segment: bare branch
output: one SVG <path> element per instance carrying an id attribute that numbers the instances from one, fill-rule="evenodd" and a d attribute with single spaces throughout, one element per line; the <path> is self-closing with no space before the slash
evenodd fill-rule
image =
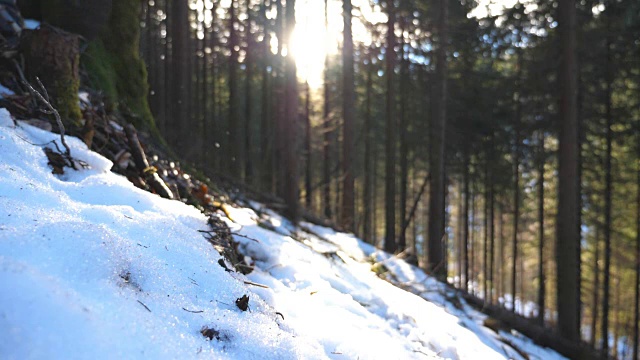
<path id="1" fill-rule="evenodd" d="M 70 152 L 70 148 L 66 142 L 65 137 L 65 128 L 58 112 L 52 105 L 49 100 L 49 96 L 44 86 L 38 77 L 35 78 L 41 90 L 41 92 L 35 89 L 27 80 L 21 68 L 16 60 L 13 60 L 14 63 L 22 82 L 30 92 L 33 95 L 43 103 L 46 108 L 43 112 L 47 114 L 53 114 L 59 129 L 61 142 L 65 149 L 64 154 L 72 168 L 76 169 L 74 162 L 71 157 Z"/>

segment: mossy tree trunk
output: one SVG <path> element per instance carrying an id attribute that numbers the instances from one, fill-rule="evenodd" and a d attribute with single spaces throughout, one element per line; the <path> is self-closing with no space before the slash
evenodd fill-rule
<path id="1" fill-rule="evenodd" d="M 80 35 L 83 39 L 89 42 L 86 50 L 80 57 L 80 63 L 88 73 L 90 87 L 101 90 L 107 98 L 107 103 L 125 115 L 133 115 L 128 119 L 137 127 L 146 129 L 158 135 L 147 101 L 148 90 L 146 69 L 139 55 L 139 47 L 140 27 L 139 22 L 142 0 L 19 0 L 18 4 L 25 17 L 38 19 L 71 33 Z M 73 96 L 75 100 L 63 99 L 64 104 L 77 103 L 78 80 L 64 93 L 70 97 Z M 70 63 L 77 75 L 78 64 L 77 57 L 77 35 L 76 38 L 76 49 Z M 73 109 L 68 111 L 73 118 L 80 119 L 80 110 Z M 54 51 L 45 49 L 50 43 L 43 43 L 42 52 Z M 52 73 L 51 77 L 56 79 L 59 75 Z M 45 82 L 46 87 L 52 86 Z"/>
<path id="2" fill-rule="evenodd" d="M 78 36 L 58 30 L 49 26 L 43 26 L 36 30 L 27 32 L 22 40 L 21 51 L 25 60 L 25 71 L 27 79 L 37 88 L 36 77 L 41 81 L 46 89 L 52 105 L 56 108 L 65 124 L 80 126 L 81 113 L 78 102 L 79 80 L 79 57 Z"/>
<path id="3" fill-rule="evenodd" d="M 107 23 L 98 37 L 90 43 L 86 52 L 81 59 L 89 74 L 91 85 L 103 91 L 110 101 L 124 114 L 132 114 L 136 116 L 129 120 L 138 128 L 146 128 L 157 135 L 157 130 L 147 102 L 148 85 L 146 68 L 139 54 L 139 40 L 140 36 L 139 19 L 141 4 L 141 0 L 134 1 L 128 0 L 113 0 L 111 14 Z"/>

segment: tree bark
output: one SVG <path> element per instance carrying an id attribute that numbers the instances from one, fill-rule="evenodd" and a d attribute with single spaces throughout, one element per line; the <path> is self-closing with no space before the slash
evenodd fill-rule
<path id="1" fill-rule="evenodd" d="M 599 275 L 600 271 L 599 260 L 600 256 L 599 252 L 600 246 L 600 229 L 598 225 L 595 232 L 594 249 L 595 247 L 593 267 L 594 278 L 592 295 L 592 305 L 591 334 L 590 345 L 594 348 L 596 347 L 597 329 L 597 321 L 599 314 L 599 296 L 600 286 Z"/>
<path id="2" fill-rule="evenodd" d="M 445 166 L 444 162 L 445 156 L 445 136 L 447 97 L 447 60 L 446 55 L 448 39 L 448 0 L 439 0 L 439 14 L 437 23 L 436 78 L 436 86 L 434 106 L 435 110 L 431 123 L 430 143 L 431 147 L 430 162 L 431 181 L 429 211 L 429 235 L 427 241 L 429 246 L 427 269 L 438 278 L 443 280 L 446 276 L 445 257 L 443 246 L 444 238 L 445 206 Z"/>
<path id="3" fill-rule="evenodd" d="M 368 57 L 368 62 L 366 65 L 366 84 L 365 115 L 365 122 L 364 126 L 365 138 L 364 165 L 364 182 L 363 195 L 364 207 L 363 234 L 365 241 L 374 244 L 372 218 L 374 215 L 373 210 L 375 205 L 373 201 L 373 197 L 374 187 L 373 189 L 374 165 L 372 162 L 373 128 L 373 122 L 371 109 L 372 105 L 373 67 L 371 63 L 372 56 L 369 52 Z"/>
<path id="4" fill-rule="evenodd" d="M 189 102 L 188 93 L 190 84 L 188 68 L 189 58 L 189 35 L 188 4 L 183 1 L 171 1 L 172 14 L 171 27 L 172 71 L 171 69 L 173 92 L 171 130 L 176 136 L 174 144 L 179 151 L 184 151 L 186 148 L 186 139 L 190 122 L 188 118 L 188 113 L 187 109 Z"/>
<path id="5" fill-rule="evenodd" d="M 476 250 L 475 236 L 476 232 L 474 230 L 476 223 L 477 210 L 476 207 L 476 200 L 477 188 L 474 178 L 471 184 L 470 203 L 471 201 L 470 216 L 470 233 L 469 237 L 470 257 L 470 279 L 471 293 L 475 295 L 477 294 L 477 281 L 474 285 L 474 280 L 477 280 L 477 276 Z"/>
<path id="6" fill-rule="evenodd" d="M 244 131 L 244 172 L 245 182 L 249 184 L 255 183 L 254 174 L 253 156 L 252 152 L 253 146 L 252 135 L 253 113 L 253 86 L 252 82 L 254 77 L 254 44 L 252 30 L 253 19 L 251 5 L 251 0 L 246 0 L 246 10 L 247 16 L 245 33 L 246 41 L 245 70 L 245 108 Z"/>
<path id="7" fill-rule="evenodd" d="M 260 127 L 261 131 L 260 144 L 261 152 L 264 156 L 261 169 L 261 177 L 263 189 L 269 191 L 273 190 L 273 163 L 274 159 L 273 132 L 272 126 L 270 126 L 271 92 L 270 80 L 273 75 L 269 72 L 272 62 L 270 61 L 271 57 L 270 44 L 271 39 L 269 23 L 267 16 L 267 0 L 262 0 L 260 17 L 263 24 L 264 37 L 261 46 L 262 56 L 261 71 L 262 69 L 261 110 L 261 123 Z"/>
<path id="8" fill-rule="evenodd" d="M 206 51 L 209 45 L 209 29 L 203 19 L 202 24 L 203 31 L 202 46 L 202 67 L 201 74 L 202 78 L 201 83 L 201 102 L 200 106 L 201 110 L 202 137 L 201 144 L 201 151 L 202 161 L 201 166 L 206 169 L 210 166 L 210 159 L 212 155 L 210 151 L 211 147 L 210 141 L 213 140 L 210 138 L 211 130 L 211 119 L 208 111 L 209 97 L 209 55 Z M 211 15 L 213 16 L 214 12 L 210 11 Z"/>
<path id="9" fill-rule="evenodd" d="M 405 42 L 404 34 L 406 27 L 406 15 L 403 11 L 400 22 L 402 35 L 400 39 L 400 72 L 399 76 L 400 88 L 400 103 L 399 126 L 400 132 L 399 143 L 399 154 L 400 172 L 399 217 L 402 221 L 400 231 L 398 235 L 398 251 L 401 252 L 406 248 L 406 227 L 404 223 L 406 218 L 407 206 L 407 194 L 409 166 L 408 162 L 409 158 L 408 139 L 408 121 L 406 111 L 407 98 L 408 96 L 406 89 L 407 85 L 407 79 L 408 61 L 404 50 Z"/>
<path id="10" fill-rule="evenodd" d="M 395 110 L 396 104 L 394 86 L 394 79 L 396 58 L 395 43 L 395 4 L 394 0 L 386 0 L 388 20 L 387 25 L 386 79 L 387 85 L 386 112 L 386 133 L 385 151 L 386 155 L 385 164 L 385 235 L 384 250 L 390 253 L 394 253 L 398 250 L 396 240 L 396 193 L 396 176 L 395 172 L 396 150 L 396 132 L 397 122 Z"/>
<path id="11" fill-rule="evenodd" d="M 463 288 L 465 292 L 468 292 L 469 280 L 469 264 L 470 266 L 469 257 L 469 214 L 470 192 L 470 173 L 469 151 L 466 147 L 469 145 L 465 145 L 463 177 L 464 187 L 464 206 L 463 215 L 464 219 L 463 236 L 464 269 L 464 277 Z"/>
<path id="12" fill-rule="evenodd" d="M 557 295 L 558 327 L 559 334 L 565 339 L 575 342 L 580 341 L 580 264 L 579 203 L 578 150 L 577 87 L 576 36 L 575 0 L 560 0 L 558 4 L 558 25 L 559 37 L 562 50 L 558 82 L 560 93 L 559 113 L 558 186 L 558 204 L 556 230 L 556 253 L 557 279 L 556 290 Z"/>
<path id="13" fill-rule="evenodd" d="M 543 129 L 540 128 L 538 138 L 538 206 L 538 222 L 539 226 L 538 231 L 538 278 L 539 282 L 538 289 L 538 314 L 537 321 L 539 325 L 544 326 L 545 304 L 545 283 L 546 283 L 544 267 L 544 184 L 545 149 L 544 144 L 545 138 Z"/>
<path id="14" fill-rule="evenodd" d="M 640 127 L 638 127 L 636 131 L 636 139 L 637 143 L 636 156 L 636 170 L 637 174 L 636 183 L 636 237 L 635 260 L 634 298 L 634 312 L 633 335 L 633 359 L 639 359 L 639 340 L 640 306 Z M 637 122 L 640 123 L 640 116 Z"/>
<path id="15" fill-rule="evenodd" d="M 521 50 L 517 50 L 517 71 L 516 75 L 517 93 L 515 107 L 514 130 L 515 134 L 513 158 L 514 159 L 513 170 L 514 181 L 513 186 L 513 204 L 514 208 L 513 225 L 511 281 L 511 310 L 516 313 L 516 302 L 517 290 L 516 286 L 517 280 L 518 242 L 518 228 L 520 213 L 520 174 L 519 170 L 520 160 L 520 127 L 522 107 L 522 83 L 521 85 L 522 57 Z"/>
<path id="16" fill-rule="evenodd" d="M 284 159 L 283 173 L 282 175 L 284 192 L 282 196 L 287 206 L 285 213 L 290 220 L 295 224 L 298 222 L 299 216 L 298 182 L 299 176 L 298 172 L 297 131 L 298 105 L 297 72 L 295 60 L 292 53 L 288 51 L 285 61 L 285 119 L 283 153 Z M 295 15 L 295 0 L 286 0 L 286 27 L 287 31 L 286 42 L 290 49 L 292 42 L 292 34 L 296 24 Z"/>
<path id="17" fill-rule="evenodd" d="M 229 159 L 227 160 L 228 164 L 227 168 L 231 175 L 238 180 L 244 180 L 244 148 L 240 134 L 241 126 L 238 99 L 239 94 L 238 87 L 238 75 L 239 41 L 236 27 L 237 19 L 237 0 L 231 0 L 229 7 L 229 32 L 228 45 L 230 54 L 228 62 L 229 62 L 229 95 L 228 99 L 229 103 L 229 117 L 227 127 L 229 141 L 226 152 Z"/>
<path id="18" fill-rule="evenodd" d="M 494 172 L 490 170 L 489 179 L 489 212 L 490 238 L 489 279 L 490 286 L 489 303 L 493 303 L 494 301 L 495 286 L 494 281 L 495 255 L 494 257 L 495 249 L 495 223 L 494 219 L 495 211 L 495 199 Z M 495 162 L 494 135 L 490 134 L 489 151 L 489 157 L 492 164 Z"/>
<path id="19" fill-rule="evenodd" d="M 342 198 L 341 225 L 347 231 L 355 231 L 354 179 L 353 158 L 355 150 L 354 135 L 355 111 L 355 98 L 353 41 L 351 28 L 352 10 L 351 0 L 343 0 L 343 47 L 342 54 L 343 76 L 343 136 L 342 157 L 343 187 Z"/>
<path id="20" fill-rule="evenodd" d="M 77 35 L 66 33 L 46 25 L 32 31 L 26 31 L 21 42 L 21 51 L 25 60 L 25 76 L 31 84 L 37 84 L 36 77 L 40 80 L 48 93 L 51 104 L 58 112 L 65 126 L 81 126 L 80 120 L 82 117 L 78 103 L 78 94 L 80 82 L 79 75 L 79 39 Z"/>
<path id="21" fill-rule="evenodd" d="M 458 207 L 457 211 L 458 217 L 456 233 L 455 237 L 457 242 L 456 249 L 457 263 L 457 267 L 456 272 L 458 275 L 457 287 L 462 289 L 463 285 L 463 258 L 464 260 L 463 251 L 464 241 L 463 237 L 464 213 L 464 177 L 459 180 L 458 199 Z M 414 235 L 414 239 L 416 238 Z"/>
<path id="22" fill-rule="evenodd" d="M 613 124 L 612 109 L 612 85 L 611 56 L 610 42 L 607 37 L 606 47 L 605 78 L 605 109 L 606 131 L 605 140 L 606 146 L 605 165 L 604 216 L 604 257 L 603 280 L 603 293 L 601 335 L 602 341 L 602 351 L 608 354 L 609 348 L 609 343 L 608 339 L 609 333 L 610 288 L 611 264 L 611 244 L 612 222 L 612 148 L 613 132 L 612 128 Z M 617 346 L 614 342 L 614 351 Z"/>
<path id="23" fill-rule="evenodd" d="M 499 231 L 498 230 L 499 237 L 499 244 L 498 248 L 499 250 L 499 254 L 498 258 L 499 260 L 498 273 L 499 279 L 498 283 L 499 287 L 498 292 L 498 296 L 503 296 L 506 290 L 505 279 L 505 251 L 506 243 L 505 245 L 504 226 L 504 209 L 502 204 L 499 207 L 498 225 Z M 504 302 L 502 305 L 504 306 Z"/>
<path id="24" fill-rule="evenodd" d="M 313 206 L 312 187 L 312 162 L 311 139 L 310 103 L 310 87 L 308 81 L 305 84 L 305 109 L 304 113 L 305 131 L 305 160 L 306 158 L 305 167 L 305 205 L 308 210 L 312 210 Z"/>
<path id="25" fill-rule="evenodd" d="M 330 119 L 330 100 L 329 77 L 329 61 L 328 44 L 325 44 L 324 74 L 323 87 L 324 92 L 323 117 L 324 130 L 323 143 L 323 200 L 324 214 L 329 220 L 332 216 L 331 195 L 331 139 L 332 127 Z M 325 31 L 328 31 L 328 0 L 325 0 Z"/>
<path id="26" fill-rule="evenodd" d="M 484 222 L 483 253 L 483 299 L 488 302 L 490 302 L 489 298 L 488 283 L 488 267 L 489 235 L 490 230 L 489 227 L 489 201 L 490 203 L 489 194 L 489 168 L 488 149 L 485 150 L 484 173 L 484 214 L 483 218 Z"/>

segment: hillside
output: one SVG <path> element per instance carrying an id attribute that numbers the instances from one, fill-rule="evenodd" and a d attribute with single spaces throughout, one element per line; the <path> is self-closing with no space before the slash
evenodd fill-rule
<path id="1" fill-rule="evenodd" d="M 259 359 L 366 359 L 417 358 L 483 359 L 522 358 L 525 352 L 529 358 L 557 359 L 561 356 L 536 346 L 520 335 L 504 332 L 498 334 L 482 326 L 483 316 L 455 298 L 455 294 L 411 265 L 378 250 L 350 235 L 305 222 L 297 229 L 279 215 L 257 203 L 250 203 L 251 208 L 228 206 L 214 215 L 229 225 L 239 249 L 256 269 L 246 276 L 221 267 L 220 256 L 200 230 L 211 231 L 207 217 L 193 207 L 137 189 L 125 177 L 110 172 L 113 163 L 88 149 L 78 138 L 68 138 L 73 157 L 86 165 L 82 170 L 68 170 L 62 175 L 53 175 L 43 150 L 59 139 L 58 135 L 13 120 L 4 108 L 0 112 L 0 292 L 0 353 L 2 359 L 70 358 L 192 358 Z"/>

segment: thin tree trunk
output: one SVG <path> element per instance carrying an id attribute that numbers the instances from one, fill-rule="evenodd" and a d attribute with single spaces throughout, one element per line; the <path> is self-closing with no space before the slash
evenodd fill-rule
<path id="1" fill-rule="evenodd" d="M 285 77 L 286 81 L 285 94 L 285 113 L 286 125 L 283 130 L 284 139 L 283 152 L 285 166 L 282 167 L 282 175 L 284 192 L 282 196 L 287 206 L 286 214 L 293 223 L 297 223 L 299 216 L 298 191 L 297 136 L 298 101 L 297 78 L 297 72 L 295 60 L 292 53 L 290 52 L 286 56 Z M 292 31 L 295 27 L 296 22 L 295 17 L 295 0 L 286 0 L 286 26 L 288 34 L 286 38 L 288 46 L 292 44 Z"/>
<path id="2" fill-rule="evenodd" d="M 372 146 L 372 181 L 373 195 L 372 204 L 373 202 L 372 231 L 373 237 L 372 242 L 376 247 L 380 247 L 378 241 L 378 194 L 379 196 L 378 187 L 378 178 L 377 173 L 379 156 L 378 155 L 378 146 Z M 372 143 L 375 144 L 376 142 L 376 135 L 374 131 L 372 139 Z"/>
<path id="3" fill-rule="evenodd" d="M 396 104 L 394 86 L 394 78 L 396 57 L 395 44 L 395 4 L 393 0 L 386 1 L 388 15 L 387 30 L 386 74 L 387 88 L 387 96 L 386 100 L 387 108 L 386 118 L 385 167 L 385 235 L 384 250 L 390 253 L 395 253 L 398 249 L 396 241 L 396 193 L 396 176 L 395 172 L 396 150 L 396 133 L 397 121 L 395 111 Z"/>
<path id="4" fill-rule="evenodd" d="M 477 274 L 476 253 L 475 235 L 476 215 L 477 214 L 476 207 L 476 191 L 475 180 L 471 185 L 471 191 L 470 198 L 471 196 L 470 225 L 470 235 L 469 239 L 470 245 L 470 279 L 471 293 L 475 295 L 477 294 L 477 283 L 475 274 Z"/>
<path id="5" fill-rule="evenodd" d="M 558 4 L 558 29 L 562 52 L 559 71 L 558 84 L 560 90 L 559 119 L 558 180 L 558 204 L 556 230 L 556 251 L 557 281 L 556 286 L 559 335 L 573 342 L 580 340 L 580 264 L 579 201 L 579 177 L 577 99 L 577 74 L 575 23 L 575 0 L 560 0 Z"/>
<path id="6" fill-rule="evenodd" d="M 210 132 L 211 136 L 210 141 L 212 143 L 213 149 L 218 151 L 212 151 L 212 156 L 213 158 L 211 162 L 216 171 L 220 171 L 222 162 L 218 153 L 223 140 L 221 134 L 223 127 L 221 123 L 219 98 L 218 77 L 219 72 L 218 67 L 218 58 L 214 50 L 217 44 L 216 33 L 212 31 L 211 42 L 212 53 L 211 58 L 212 63 L 211 70 L 211 95 L 210 93 L 212 125 Z M 212 11 L 215 15 L 215 7 Z"/>
<path id="7" fill-rule="evenodd" d="M 416 197 L 415 198 L 411 208 L 408 215 L 406 219 L 402 220 L 401 231 L 407 232 L 406 231 L 409 225 L 414 217 L 417 208 L 419 204 L 420 199 L 425 191 L 426 187 L 429 182 L 429 176 L 427 176 L 424 180 L 422 185 Z"/>
<path id="8" fill-rule="evenodd" d="M 273 128 L 269 125 L 271 106 L 271 91 L 270 80 L 273 74 L 268 71 L 272 64 L 270 60 L 271 58 L 270 43 L 271 39 L 269 21 L 267 17 L 267 8 L 271 9 L 271 4 L 267 4 L 267 0 L 263 0 L 261 7 L 261 12 L 260 16 L 263 23 L 264 38 L 262 44 L 262 60 L 261 69 L 262 73 L 261 122 L 260 128 L 261 130 L 260 144 L 261 152 L 264 156 L 261 171 L 261 179 L 263 183 L 263 189 L 270 191 L 274 188 L 273 179 L 273 165 L 275 154 L 273 143 Z"/>
<path id="9" fill-rule="evenodd" d="M 492 305 L 494 302 L 495 287 L 494 280 L 495 256 L 494 257 L 495 249 L 495 223 L 494 219 L 495 211 L 495 192 L 493 171 L 489 171 L 489 203 L 490 209 L 489 208 L 490 240 L 489 278 L 490 288 L 490 293 L 489 300 Z M 489 151 L 491 164 L 493 164 L 495 160 L 494 137 L 491 133 L 490 142 L 490 147 Z"/>
<path id="10" fill-rule="evenodd" d="M 406 110 L 406 104 L 408 95 L 406 90 L 408 61 L 406 58 L 404 48 L 405 43 L 404 34 L 406 26 L 406 14 L 402 14 L 401 21 L 401 33 L 403 34 L 400 41 L 400 86 L 400 114 L 399 118 L 400 138 L 399 136 L 400 148 L 399 160 L 400 164 L 400 185 L 399 208 L 399 217 L 403 222 L 406 216 L 408 177 L 408 138 L 408 124 Z M 398 251 L 402 252 L 406 247 L 406 227 L 402 226 L 398 235 Z"/>
<path id="11" fill-rule="evenodd" d="M 463 286 L 463 277 L 464 241 L 463 234 L 464 232 L 463 227 L 465 222 L 464 219 L 464 176 L 459 182 L 458 199 L 458 207 L 457 211 L 458 215 L 458 222 L 456 232 L 456 236 L 457 244 L 456 248 L 457 262 L 457 268 L 456 273 L 458 274 L 458 278 L 457 287 L 462 290 Z"/>
<path id="12" fill-rule="evenodd" d="M 155 115 L 158 127 L 162 134 L 164 135 L 166 130 L 166 100 L 167 86 L 165 83 L 165 73 L 164 75 L 165 64 L 168 54 L 164 53 L 165 46 L 162 39 L 157 35 L 161 32 L 162 23 L 157 23 L 155 27 L 156 32 L 152 55 L 154 59 L 153 63 L 154 85 L 152 89 L 155 91 Z M 162 5 L 158 3 L 156 5 L 159 9 Z M 164 42 L 168 41 L 165 35 Z"/>
<path id="13" fill-rule="evenodd" d="M 243 180 L 243 174 L 244 160 L 242 156 L 244 145 L 240 142 L 242 138 L 239 133 L 241 127 L 238 100 L 239 93 L 238 88 L 238 51 L 239 41 L 236 27 L 237 19 L 237 0 L 231 0 L 229 11 L 230 15 L 229 22 L 229 34 L 228 45 L 230 54 L 228 59 L 229 65 L 229 95 L 228 99 L 229 105 L 229 117 L 227 126 L 228 140 L 228 145 L 226 152 L 229 158 L 226 167 L 232 176 L 239 180 Z"/>
<path id="14" fill-rule="evenodd" d="M 355 111 L 355 92 L 353 42 L 351 29 L 352 9 L 351 0 L 343 0 L 343 49 L 342 54 L 343 76 L 343 130 L 342 163 L 343 182 L 342 187 L 342 199 L 341 224 L 346 231 L 355 231 L 354 177 L 353 160 L 355 150 L 354 135 Z"/>
<path id="15" fill-rule="evenodd" d="M 616 277 L 615 281 L 614 306 L 615 311 L 614 314 L 613 345 L 612 354 L 614 359 L 618 359 L 619 340 L 620 330 L 620 317 L 619 319 L 620 312 L 620 279 Z"/>
<path id="16" fill-rule="evenodd" d="M 311 132 L 310 109 L 310 87 L 308 81 L 305 84 L 305 110 L 304 114 L 305 126 L 305 156 L 306 160 L 305 173 L 305 204 L 308 210 L 313 210 L 312 184 L 312 163 L 311 158 L 312 154 L 311 147 Z"/>
<path id="17" fill-rule="evenodd" d="M 324 214 L 326 218 L 331 219 L 333 213 L 331 203 L 331 139 L 332 127 L 330 119 L 330 100 L 329 77 L 329 63 L 328 44 L 325 44 L 324 75 L 323 88 L 324 86 L 324 97 L 323 116 L 324 130 L 323 153 L 324 157 L 323 162 L 323 200 Z M 325 0 L 325 31 L 328 31 L 328 0 Z"/>
<path id="18" fill-rule="evenodd" d="M 637 144 L 636 155 L 636 170 L 637 172 L 636 187 L 637 194 L 636 199 L 636 242 L 635 265 L 634 297 L 634 311 L 633 334 L 633 359 L 639 359 L 639 343 L 640 303 L 640 125 L 636 131 L 636 140 Z M 640 124 L 640 115 L 637 122 Z"/>
<path id="19" fill-rule="evenodd" d="M 436 86 L 434 107 L 435 111 L 431 123 L 430 145 L 431 145 L 430 163 L 431 181 L 429 210 L 430 214 L 429 221 L 429 233 L 428 240 L 429 248 L 427 269 L 442 281 L 446 276 L 445 257 L 443 245 L 444 239 L 445 205 L 445 190 L 446 182 L 444 161 L 445 157 L 445 137 L 447 93 L 447 60 L 446 55 L 448 39 L 448 0 L 439 0 L 439 14 L 437 24 L 437 41 L 438 47 L 436 51 Z"/>
<path id="20" fill-rule="evenodd" d="M 287 176 L 280 169 L 280 165 L 284 163 L 286 154 L 283 149 L 285 139 L 284 138 L 286 110 L 286 96 L 285 92 L 286 84 L 286 60 L 284 50 L 284 43 L 287 41 L 285 19 L 285 11 L 283 3 L 284 0 L 274 0 L 276 4 L 276 9 L 277 15 L 275 20 L 276 24 L 277 50 L 276 62 L 275 66 L 276 72 L 276 85 L 275 98 L 276 110 L 273 114 L 274 118 L 273 121 L 275 125 L 274 134 L 275 159 L 272 164 L 273 168 L 275 189 L 277 194 L 282 194 L 286 191 L 283 176 Z"/>
<path id="21" fill-rule="evenodd" d="M 364 169 L 364 187 L 363 192 L 364 210 L 363 233 L 365 241 L 374 244 L 372 226 L 372 221 L 373 209 L 375 205 L 372 200 L 374 191 L 373 185 L 374 169 L 372 162 L 373 122 L 371 109 L 372 103 L 373 67 L 371 63 L 371 54 L 369 54 L 369 62 L 366 66 L 366 88 L 365 111 L 365 126 L 364 124 L 365 140 Z"/>
<path id="22" fill-rule="evenodd" d="M 518 226 L 520 214 L 520 174 L 519 170 L 520 160 L 520 126 L 522 107 L 522 86 L 521 82 L 522 60 L 521 50 L 517 50 L 517 70 L 516 81 L 518 89 L 515 106 L 516 110 L 514 125 L 515 136 L 513 158 L 514 158 L 513 171 L 514 180 L 513 187 L 513 204 L 514 208 L 513 225 L 512 253 L 511 290 L 511 310 L 516 313 L 516 302 L 517 292 L 516 288 L 517 282 L 518 240 Z"/>
<path id="23" fill-rule="evenodd" d="M 208 29 L 204 20 L 202 23 L 203 28 L 202 49 L 202 61 L 201 102 L 200 106 L 201 106 L 202 135 L 201 146 L 202 161 L 201 165 L 204 169 L 208 168 L 210 156 L 211 156 L 209 149 L 210 149 L 209 139 L 210 127 L 210 119 L 208 115 L 208 87 L 209 75 L 208 73 L 209 57 L 206 50 L 208 46 Z"/>
<path id="24" fill-rule="evenodd" d="M 217 95 L 216 79 L 217 81 L 216 66 L 216 61 L 215 50 L 217 41 L 216 40 L 215 25 L 217 5 L 214 3 L 211 13 L 212 18 L 211 25 L 211 31 L 208 38 L 208 45 L 211 50 L 209 55 L 210 61 L 210 84 L 206 93 L 205 94 L 205 100 L 208 106 L 206 118 L 209 125 L 207 133 L 208 139 L 207 143 L 209 150 L 208 166 L 215 170 L 217 164 L 219 164 L 218 158 L 215 149 L 218 149 L 219 143 L 216 141 L 219 131 L 217 131 L 219 127 L 217 115 L 217 105 L 216 101 Z"/>
<path id="25" fill-rule="evenodd" d="M 504 299 L 504 295 L 506 290 L 506 286 L 505 281 L 506 280 L 504 263 L 505 265 L 505 251 L 506 243 L 504 233 L 504 214 L 503 205 L 499 205 L 499 210 L 498 224 L 499 230 L 499 257 L 500 263 L 498 268 L 499 280 L 499 287 L 498 293 L 499 297 L 503 297 L 503 301 L 500 305 L 504 307 L 506 304 L 506 299 Z"/>
<path id="26" fill-rule="evenodd" d="M 189 79 L 188 64 L 189 49 L 188 16 L 188 6 L 186 2 L 178 1 L 172 1 L 172 19 L 171 23 L 172 27 L 172 48 L 172 71 L 171 69 L 173 91 L 172 104 L 173 114 L 172 119 L 173 125 L 170 131 L 175 134 L 174 143 L 179 151 L 183 151 L 186 149 L 185 140 L 186 129 L 189 125 L 188 113 L 187 109 L 188 105 Z"/>
<path id="27" fill-rule="evenodd" d="M 488 294 L 488 266 L 489 220 L 489 168 L 488 151 L 487 149 L 485 154 L 484 169 L 484 215 L 483 217 L 484 223 L 483 252 L 483 301 L 490 302 Z"/>
<path id="28" fill-rule="evenodd" d="M 246 9 L 247 23 L 245 36 L 246 40 L 245 65 L 245 108 L 244 131 L 244 164 L 241 164 L 244 168 L 245 183 L 250 184 L 255 183 L 253 166 L 252 141 L 252 135 L 251 126 L 253 122 L 253 83 L 254 57 L 253 50 L 254 44 L 252 36 L 252 27 L 253 19 L 251 11 L 251 0 L 246 0 Z"/>
<path id="29" fill-rule="evenodd" d="M 172 5 L 170 0 L 165 0 L 165 4 L 164 10 L 167 15 L 164 20 L 165 31 L 166 31 L 164 47 L 164 53 L 165 57 L 164 64 L 164 102 L 166 118 L 165 125 L 165 135 L 168 141 L 171 145 L 176 146 L 176 138 L 177 134 L 173 128 L 175 121 L 173 118 L 173 109 L 174 95 L 175 91 L 173 81 L 173 56 L 170 44 L 173 42 L 173 23 Z"/>
<path id="30" fill-rule="evenodd" d="M 464 265 L 464 279 L 463 288 L 465 292 L 468 292 L 470 283 L 469 282 L 470 265 L 469 252 L 469 215 L 470 191 L 470 173 L 469 150 L 465 149 L 463 174 L 464 190 L 464 207 L 463 214 L 464 218 L 463 239 Z"/>
<path id="31" fill-rule="evenodd" d="M 539 325 L 544 326 L 545 304 L 545 286 L 544 255 L 544 175 L 545 157 L 544 140 L 545 142 L 544 129 L 539 129 L 538 140 L 538 194 L 538 221 L 539 225 L 538 232 L 538 278 L 539 282 L 538 291 L 538 314 L 537 321 Z"/>
<path id="32" fill-rule="evenodd" d="M 608 354 L 609 348 L 608 340 L 609 332 L 610 289 L 611 263 L 612 204 L 612 142 L 613 134 L 612 130 L 613 122 L 612 111 L 611 86 L 612 84 L 610 64 L 610 43 L 607 39 L 606 52 L 606 61 L 605 70 L 606 74 L 605 105 L 606 135 L 606 145 L 605 166 L 604 219 L 604 258 L 603 281 L 603 294 L 601 336 L 603 343 L 602 349 L 604 354 Z"/>
<path id="33" fill-rule="evenodd" d="M 593 267 L 594 279 L 592 295 L 592 307 L 591 332 L 590 330 L 591 336 L 590 342 L 592 347 L 595 348 L 597 335 L 597 322 L 599 311 L 599 298 L 600 284 L 599 277 L 600 269 L 599 262 L 600 254 L 599 256 L 600 242 L 600 230 L 599 225 L 596 229 L 595 236 L 594 247 L 595 249 Z"/>

